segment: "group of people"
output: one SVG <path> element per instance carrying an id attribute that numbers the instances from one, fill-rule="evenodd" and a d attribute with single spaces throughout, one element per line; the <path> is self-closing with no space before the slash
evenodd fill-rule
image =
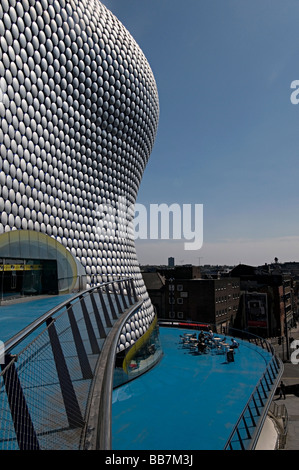
<path id="1" fill-rule="evenodd" d="M 216 348 L 223 350 L 228 347 L 228 349 L 235 349 L 239 346 L 237 342 L 233 337 L 231 340 L 231 344 L 227 345 L 225 336 L 221 341 L 215 339 L 214 334 L 212 330 L 205 332 L 201 330 L 198 334 L 197 341 L 195 344 L 196 334 L 195 332 L 192 336 L 192 340 L 191 340 L 193 348 L 197 348 L 198 353 L 205 353 L 207 350 Z"/>
<path id="2" fill-rule="evenodd" d="M 217 343 L 214 334 L 212 330 L 209 330 L 205 335 L 204 332 L 200 331 L 198 336 L 198 340 L 205 343 L 208 346 L 219 346 L 224 347 L 222 346 L 227 345 L 226 341 L 226 337 L 222 338 L 222 340 L 218 342 Z M 229 345 L 229 349 L 237 349 L 239 346 L 238 342 L 233 338 L 231 338 L 231 344 Z"/>
<path id="3" fill-rule="evenodd" d="M 199 331 L 198 336 L 198 340 L 197 347 L 199 352 L 204 352 L 210 347 L 214 344 L 213 341 L 213 334 L 212 330 L 207 331 L 209 332 L 204 333 L 203 331 Z"/>

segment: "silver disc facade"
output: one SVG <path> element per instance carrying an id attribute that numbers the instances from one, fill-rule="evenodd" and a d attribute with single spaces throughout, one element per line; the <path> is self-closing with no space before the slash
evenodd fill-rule
<path id="1" fill-rule="evenodd" d="M 142 175 L 151 152 L 157 130 L 159 111 L 158 95 L 154 76 L 144 54 L 121 22 L 97 0 L 8 0 L 0 4 L 0 217 L 0 233 L 18 230 L 41 232 L 57 240 L 84 266 L 89 282 L 102 282 L 114 277 L 133 276 L 138 296 L 144 297 L 144 307 L 127 328 L 123 346 L 127 346 L 146 331 L 155 316 L 139 270 L 133 233 L 126 229 L 127 211 L 135 202 Z"/>

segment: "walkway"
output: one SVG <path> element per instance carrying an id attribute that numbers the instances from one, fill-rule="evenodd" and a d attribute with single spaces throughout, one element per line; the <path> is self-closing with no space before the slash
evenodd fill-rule
<path id="1" fill-rule="evenodd" d="M 20 303 L 16 301 L 0 308 L 0 326 L 2 337 L 5 341 L 7 365 L 2 369 L 0 385 L 0 439 L 1 449 L 22 449 L 69 450 L 80 449 L 89 417 L 89 404 L 95 376 L 97 380 L 97 392 L 94 409 L 97 413 L 102 387 L 102 381 L 106 364 L 99 361 L 108 334 L 119 320 L 135 313 L 142 305 L 132 295 L 132 279 L 120 279 L 83 292 L 75 296 L 54 296 Z M 27 326 L 25 334 L 14 336 Z M 33 322 L 33 332 L 29 329 Z"/>
<path id="2" fill-rule="evenodd" d="M 16 299 L 4 302 L 0 306 L 0 340 L 4 342 L 6 341 L 26 327 L 32 322 L 48 311 L 74 296 L 74 294 L 66 294 L 64 295 L 43 296 L 37 297 L 32 297 Z"/>

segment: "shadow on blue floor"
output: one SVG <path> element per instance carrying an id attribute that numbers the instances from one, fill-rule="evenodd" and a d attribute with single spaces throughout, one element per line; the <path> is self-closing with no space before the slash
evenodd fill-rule
<path id="1" fill-rule="evenodd" d="M 112 422 L 112 449 L 120 450 L 222 450 L 245 405 L 265 370 L 270 359 L 271 355 L 252 344 L 240 341 L 240 345 L 234 356 L 234 362 L 226 362 L 226 355 L 212 354 L 193 355 L 181 346 L 180 341 L 181 330 L 170 328 L 159 328 L 164 357 L 157 366 L 139 378 L 113 391 Z"/>
<path id="2" fill-rule="evenodd" d="M 75 295 L 73 294 L 67 294 L 63 295 L 56 295 L 49 297 L 34 299 L 34 296 L 31 301 L 27 299 L 21 302 L 10 303 L 6 305 L 0 305 L 0 340 L 4 342 L 9 339 L 42 315 L 56 306 Z"/>

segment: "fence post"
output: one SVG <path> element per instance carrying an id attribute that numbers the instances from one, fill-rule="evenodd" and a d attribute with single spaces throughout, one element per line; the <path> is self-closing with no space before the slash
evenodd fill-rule
<path id="1" fill-rule="evenodd" d="M 126 288 L 128 298 L 130 306 L 131 305 L 133 304 L 132 295 L 131 297 L 131 292 L 130 279 L 129 281 L 128 279 L 124 281 Z"/>
<path id="2" fill-rule="evenodd" d="M 93 355 L 94 354 L 98 354 L 100 353 L 100 349 L 95 335 L 94 331 L 87 308 L 85 302 L 83 295 L 79 296 L 79 297 L 84 319 L 86 326 L 89 339 Z"/>
<path id="3" fill-rule="evenodd" d="M 118 313 L 120 314 L 123 313 L 123 309 L 121 307 L 118 295 L 116 289 L 114 282 L 112 282 L 112 286 L 115 299 L 118 309 Z"/>
<path id="4" fill-rule="evenodd" d="M 98 290 L 98 292 L 101 303 L 107 327 L 110 328 L 112 327 L 111 319 L 110 319 L 107 307 L 105 301 L 103 297 L 103 294 L 100 287 Z"/>
<path id="5" fill-rule="evenodd" d="M 113 304 L 113 302 L 111 298 L 111 295 L 109 290 L 109 286 L 108 285 L 106 289 L 106 293 L 108 300 L 109 304 L 111 313 L 112 314 L 112 318 L 116 320 L 118 318 L 116 312 L 115 313 L 115 308 Z"/>
<path id="6" fill-rule="evenodd" d="M 83 379 L 92 379 L 93 375 L 88 358 L 83 342 L 79 329 L 78 325 L 75 319 L 74 313 L 71 304 L 67 304 L 66 306 L 72 332 L 77 353 L 78 358 L 80 365 Z"/>
<path id="7" fill-rule="evenodd" d="M 125 311 L 128 307 L 125 297 L 123 288 L 122 281 L 121 281 L 117 284 L 119 285 L 120 293 L 122 300 L 124 308 Z"/>
<path id="8" fill-rule="evenodd" d="M 138 299 L 134 283 L 133 279 L 131 279 L 130 282 L 133 294 L 133 296 L 136 303 L 138 300 Z"/>
<path id="9" fill-rule="evenodd" d="M 91 291 L 90 296 L 94 313 L 96 321 L 100 335 L 100 338 L 105 338 L 106 336 L 106 332 L 99 312 L 98 306 L 94 297 L 94 293 L 92 292 Z"/>
<path id="10" fill-rule="evenodd" d="M 65 408 L 70 428 L 82 427 L 84 423 L 79 405 L 73 386 L 62 349 L 56 330 L 53 319 L 51 317 L 45 321 L 47 322 L 49 337 L 57 372 L 61 390 Z"/>
<path id="11" fill-rule="evenodd" d="M 20 450 L 39 450 L 39 445 L 32 421 L 20 381 L 17 372 L 15 365 L 15 358 L 8 354 L 5 358 L 5 363 L 0 365 L 3 372 L 3 379 L 5 386 L 6 392 L 17 439 Z"/>

